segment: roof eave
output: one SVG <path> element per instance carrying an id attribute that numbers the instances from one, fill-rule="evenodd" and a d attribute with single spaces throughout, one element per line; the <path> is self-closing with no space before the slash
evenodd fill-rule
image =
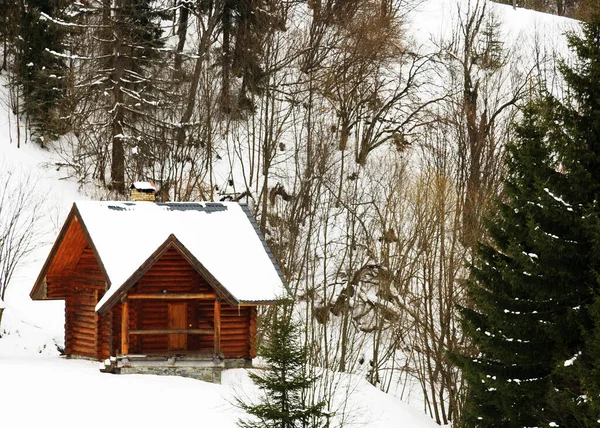
<path id="1" fill-rule="evenodd" d="M 282 299 L 277 299 L 273 300 L 240 300 L 238 304 L 240 306 L 267 306 L 276 305 L 282 302 Z"/>

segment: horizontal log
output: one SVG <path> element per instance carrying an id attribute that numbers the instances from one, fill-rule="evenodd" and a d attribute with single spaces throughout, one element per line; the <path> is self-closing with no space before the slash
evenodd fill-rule
<path id="1" fill-rule="evenodd" d="M 96 353 L 95 349 L 74 348 L 70 350 L 70 354 L 85 356 L 93 358 L 96 358 Z"/>
<path id="2" fill-rule="evenodd" d="M 97 342 L 95 336 L 92 336 L 84 334 L 80 332 L 75 332 L 73 333 L 65 336 L 66 340 L 70 342 L 71 343 L 77 343 L 89 345 L 93 345 Z"/>
<path id="3" fill-rule="evenodd" d="M 86 329 L 95 330 L 96 328 L 96 323 L 92 321 L 87 322 L 79 320 L 73 321 L 75 320 L 70 320 L 68 324 L 69 329 L 76 328 L 82 328 Z"/>
<path id="4" fill-rule="evenodd" d="M 86 327 L 82 326 L 71 326 L 71 328 L 70 329 L 72 333 L 78 333 L 83 336 L 90 337 L 95 337 L 96 335 L 96 330 L 93 328 Z"/>
<path id="5" fill-rule="evenodd" d="M 246 338 L 249 334 L 249 330 L 247 328 L 245 329 L 226 329 L 222 328 L 221 330 L 221 334 L 226 336 L 241 335 L 246 336 Z"/>
<path id="6" fill-rule="evenodd" d="M 213 300 L 217 297 L 215 293 L 153 293 L 151 294 L 135 294 L 127 295 L 128 299 L 147 299 L 162 300 L 185 299 L 208 300 Z"/>
<path id="7" fill-rule="evenodd" d="M 133 329 L 129 331 L 129 334 L 147 335 L 154 334 L 214 334 L 214 329 L 151 329 L 145 330 Z"/>
<path id="8" fill-rule="evenodd" d="M 95 343 L 83 342 L 72 342 L 70 345 L 71 349 L 76 350 L 81 352 L 85 352 L 87 351 L 93 353 L 95 353 L 96 349 L 96 345 Z"/>
<path id="9" fill-rule="evenodd" d="M 221 341 L 224 347 L 228 345 L 231 346 L 246 346 L 249 344 L 249 340 L 248 336 L 230 337 L 225 336 L 221 338 Z"/>

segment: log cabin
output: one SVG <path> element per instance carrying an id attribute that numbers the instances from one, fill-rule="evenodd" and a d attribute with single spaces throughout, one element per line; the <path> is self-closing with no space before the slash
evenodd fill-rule
<path id="1" fill-rule="evenodd" d="M 65 300 L 65 355 L 102 360 L 127 356 L 194 357 L 218 360 L 236 359 L 251 360 L 255 356 L 256 316 L 258 306 L 273 304 L 287 293 L 281 270 L 268 247 L 247 205 L 232 202 L 164 203 L 150 202 L 147 193 L 143 188 L 139 200 L 127 202 L 95 201 L 75 202 L 29 295 L 35 300 Z"/>

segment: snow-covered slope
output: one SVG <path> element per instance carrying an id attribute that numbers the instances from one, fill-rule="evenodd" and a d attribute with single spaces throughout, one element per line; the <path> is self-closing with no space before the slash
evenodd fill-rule
<path id="1" fill-rule="evenodd" d="M 125 426 L 163 427 L 174 424 L 217 424 L 222 428 L 234 427 L 241 414 L 232 404 L 238 393 L 256 393 L 244 370 L 233 370 L 224 373 L 222 386 L 191 379 L 145 375 L 113 375 L 101 373 L 94 362 L 64 359 L 59 356 L 64 340 L 64 304 L 60 301 L 30 301 L 29 293 L 62 223 L 74 201 L 89 199 L 77 191 L 78 185 L 68 177 L 68 169 L 57 167 L 62 162 L 51 149 L 41 149 L 38 145 L 24 141 L 25 129 L 21 128 L 21 148 L 17 148 L 15 119 L 11 111 L 4 76 L 0 76 L 0 178 L 9 172 L 34 179 L 36 196 L 45 200 L 45 211 L 38 232 L 40 237 L 35 250 L 17 271 L 6 296 L 6 307 L 0 329 L 0 399 L 2 406 L 0 426 L 21 426 L 60 427 L 69 426 L 103 427 L 116 421 Z M 341 377 L 336 400 L 341 409 L 347 394 L 350 400 L 344 407 L 343 419 L 352 425 L 384 428 L 401 426 L 412 427 L 433 427 L 437 426 L 422 412 L 376 389 L 362 379 L 346 375 Z M 102 408 L 111 408 L 103 413 Z"/>
<path id="2" fill-rule="evenodd" d="M 112 375 L 100 373 L 96 363 L 78 360 L 67 360 L 56 358 L 12 357 L 0 356 L 0 369 L 2 412 L 0 419 L 1 426 L 28 427 L 80 427 L 93 428 L 114 425 L 136 427 L 196 426 L 218 426 L 224 428 L 233 428 L 243 413 L 232 404 L 236 396 L 243 396 L 252 386 L 244 370 L 230 370 L 225 373 L 222 386 L 186 378 L 143 375 Z M 437 426 L 422 413 L 372 387 L 362 380 L 346 376 L 345 381 L 352 384 L 349 407 L 354 410 L 348 414 L 345 426 L 362 426 L 374 428 L 401 427 L 415 427 L 432 428 Z"/>
<path id="3" fill-rule="evenodd" d="M 62 160 L 52 151 L 26 141 L 26 130 L 22 125 L 20 131 L 21 148 L 17 148 L 17 129 L 4 74 L 0 74 L 0 181 L 9 174 L 32 178 L 37 196 L 45 201 L 35 250 L 17 271 L 5 298 L 6 308 L 0 330 L 0 389 L 0 426 L 79 426 L 78 421 L 85 421 L 84 426 L 93 427 L 116 423 L 132 426 L 160 427 L 173 423 L 199 424 L 216 422 L 223 427 L 233 427 L 240 413 L 230 404 L 237 390 L 252 389 L 244 370 L 227 371 L 221 386 L 183 378 L 129 375 L 115 376 L 99 373 L 96 363 L 59 359 L 59 349 L 63 344 L 64 306 L 62 302 L 31 302 L 29 293 L 72 202 L 90 198 L 79 193 L 77 183 L 70 179 L 68 168 L 58 166 Z M 566 54 L 563 32 L 576 28 L 574 21 L 503 5 L 489 4 L 495 11 L 506 43 L 526 59 L 533 59 L 537 42 L 540 52 Z M 421 411 L 377 390 L 362 380 L 351 376 L 341 376 L 342 391 L 349 391 L 349 401 L 346 405 L 347 425 L 375 427 L 432 427 L 436 425 Z M 465 10 L 470 0 L 426 0 L 411 13 L 407 27 L 416 43 L 429 50 L 440 40 L 448 37 L 455 25 L 458 3 Z M 65 415 L 67 406 L 74 417 L 67 421 Z M 335 400 L 342 402 L 346 394 L 341 392 Z M 134 413 L 130 409 L 145 409 Z"/>

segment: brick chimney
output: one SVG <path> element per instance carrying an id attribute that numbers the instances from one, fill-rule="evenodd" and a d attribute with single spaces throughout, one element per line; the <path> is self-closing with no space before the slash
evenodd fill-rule
<path id="1" fill-rule="evenodd" d="M 130 200 L 133 201 L 140 202 L 144 201 L 149 202 L 156 202 L 156 186 L 151 182 L 144 182 L 140 181 L 132 183 L 129 188 L 130 192 Z"/>

